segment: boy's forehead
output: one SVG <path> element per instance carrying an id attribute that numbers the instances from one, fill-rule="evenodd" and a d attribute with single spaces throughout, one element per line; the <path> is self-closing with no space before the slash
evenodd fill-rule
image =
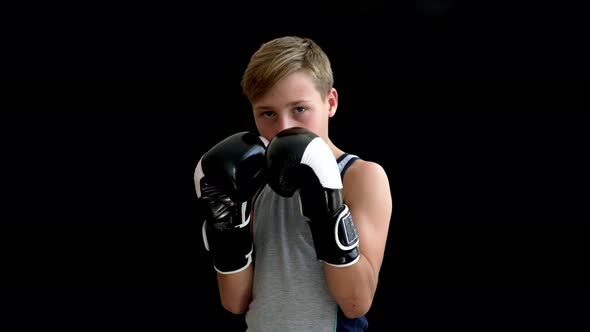
<path id="1" fill-rule="evenodd" d="M 269 104 L 274 104 L 278 103 L 285 104 L 300 102 L 304 101 L 311 102 L 321 98 L 312 79 L 307 75 L 296 75 L 299 73 L 294 73 L 280 80 L 254 102 L 255 105 L 260 107 Z"/>

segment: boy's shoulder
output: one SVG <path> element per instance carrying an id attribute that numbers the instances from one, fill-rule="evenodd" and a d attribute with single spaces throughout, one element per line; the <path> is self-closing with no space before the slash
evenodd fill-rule
<path id="1" fill-rule="evenodd" d="M 365 160 L 360 158 L 351 163 L 344 175 L 344 180 L 345 185 L 350 184 L 354 185 L 360 182 L 370 182 L 387 180 L 387 175 L 384 168 L 378 163 L 373 161 Z"/>
<path id="2" fill-rule="evenodd" d="M 352 208 L 353 205 L 357 207 L 361 206 L 365 207 L 378 206 L 388 206 L 387 201 L 391 200 L 390 186 L 388 177 L 385 170 L 380 164 L 376 162 L 359 159 L 352 164 L 344 175 L 343 182 L 343 191 L 344 201 Z"/>

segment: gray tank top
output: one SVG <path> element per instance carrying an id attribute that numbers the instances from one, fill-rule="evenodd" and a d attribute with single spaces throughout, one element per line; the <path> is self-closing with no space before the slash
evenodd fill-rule
<path id="1" fill-rule="evenodd" d="M 274 332 L 333 331 L 340 330 L 339 316 L 343 317 L 327 286 L 322 265 L 317 259 L 310 229 L 305 218 L 301 213 L 298 201 L 299 193 L 295 193 L 293 197 L 287 198 L 279 196 L 267 185 L 260 192 L 255 202 L 253 224 L 254 250 L 254 265 L 253 298 L 245 317 L 249 332 Z M 345 154 L 337 160 L 342 178 L 347 168 L 359 157 L 349 154 Z"/>

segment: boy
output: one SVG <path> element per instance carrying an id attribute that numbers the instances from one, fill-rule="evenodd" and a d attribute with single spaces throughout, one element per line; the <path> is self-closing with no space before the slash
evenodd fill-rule
<path id="1" fill-rule="evenodd" d="M 333 86 L 333 77 L 330 62 L 320 47 L 312 39 L 287 36 L 264 43 L 252 56 L 242 79 L 243 92 L 251 104 L 259 137 L 251 133 L 239 133 L 221 142 L 203 156 L 195 172 L 197 195 L 206 212 L 203 233 L 205 245 L 212 255 L 223 307 L 233 313 L 244 314 L 249 331 L 365 331 L 368 324 L 365 315 L 371 307 L 383 258 L 392 209 L 391 197 L 387 175 L 381 166 L 344 152 L 331 141 L 328 135 L 328 120 L 336 114 L 339 96 Z"/>

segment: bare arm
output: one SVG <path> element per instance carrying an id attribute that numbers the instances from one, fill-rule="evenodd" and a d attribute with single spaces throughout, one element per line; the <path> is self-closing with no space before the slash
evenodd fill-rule
<path id="1" fill-rule="evenodd" d="M 346 316 L 350 318 L 360 317 L 368 312 L 372 304 L 378 281 L 378 277 L 383 259 L 392 209 L 392 202 L 388 179 L 386 174 L 382 167 L 375 163 L 359 160 L 349 168 L 344 179 L 344 199 L 350 210 L 359 239 L 360 258 L 358 262 L 348 267 L 334 267 L 324 263 L 324 269 L 328 286 L 336 301 Z"/>
<path id="2" fill-rule="evenodd" d="M 252 294 L 253 272 L 253 267 L 251 263 L 246 269 L 240 272 L 232 274 L 225 274 L 217 273 L 217 278 L 221 303 L 225 309 L 235 314 L 242 314 L 246 312 L 250 303 Z"/>

